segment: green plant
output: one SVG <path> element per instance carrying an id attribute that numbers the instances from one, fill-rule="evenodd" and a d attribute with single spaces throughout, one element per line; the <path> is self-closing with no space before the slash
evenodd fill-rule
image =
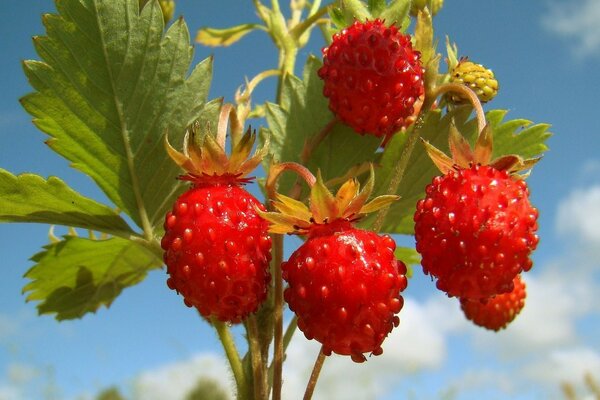
<path id="1" fill-rule="evenodd" d="M 111 204 L 102 204 L 71 189 L 60 178 L 25 174 L 17 176 L 0 169 L 0 222 L 35 222 L 89 230 L 88 237 L 78 236 L 75 230 L 61 238 L 54 237 L 33 259 L 35 265 L 27 272 L 26 299 L 37 301 L 40 314 L 54 314 L 58 320 L 79 318 L 113 302 L 125 288 L 142 282 L 148 271 L 163 266 L 164 217 L 187 188 L 187 182 L 174 179 L 183 173 L 163 144 L 167 134 L 173 150 L 184 148 L 186 132 L 194 132 L 197 143 L 210 142 L 211 135 L 225 139 L 224 119 L 229 119 L 229 141 L 234 147 L 249 118 L 264 118 L 258 139 L 270 154 L 262 162 L 266 179 L 260 182 L 266 209 L 271 207 L 277 191 L 302 204 L 310 197 L 312 208 L 331 201 L 327 194 L 352 178 L 363 183 L 373 195 L 399 199 L 356 221 L 360 229 L 396 235 L 414 235 L 413 217 L 418 199 L 425 197 L 425 187 L 438 172 L 418 143 L 420 138 L 443 151 L 448 150 L 448 138 L 454 128 L 473 144 L 485 129 L 494 138 L 493 159 L 512 154 L 526 160 L 545 152 L 548 126 L 523 120 L 505 120 L 506 111 L 493 109 L 484 114 L 476 95 L 465 85 L 450 83 L 450 73 L 441 72 L 432 16 L 424 6 L 410 12 L 410 0 L 339 0 L 330 2 L 291 0 L 290 15 L 284 15 L 278 0 L 272 0 L 269 6 L 254 0 L 259 21 L 224 29 L 202 28 L 195 39 L 203 46 L 229 46 L 254 30 L 267 31 L 279 53 L 279 64 L 247 81 L 236 95 L 234 106 L 223 105 L 220 99 L 207 99 L 212 75 L 212 59 L 203 60 L 188 73 L 192 58 L 189 33 L 183 18 L 166 27 L 162 6 L 170 2 L 150 1 L 141 8 L 137 0 L 56 0 L 57 13 L 43 17 L 47 36 L 35 37 L 34 44 L 41 61 L 24 61 L 24 71 L 34 91 L 20 100 L 36 125 L 49 136 L 48 145 L 96 183 Z M 335 34 L 357 21 L 378 20 L 395 22 L 401 34 L 408 34 L 424 68 L 422 105 L 400 131 L 388 132 L 383 150 L 382 139 L 372 135 L 361 136 L 331 113 L 318 73 L 323 61 L 309 55 L 300 76 L 295 75 L 298 51 L 308 43 L 316 26 L 329 44 Z M 271 236 L 271 276 L 266 299 L 256 313 L 242 320 L 250 348 L 244 357 L 237 352 L 228 326 L 211 319 L 233 370 L 239 399 L 281 399 L 283 356 L 298 322 L 294 319 L 283 333 L 284 294 L 282 271 L 284 237 L 276 229 Z M 277 77 L 278 85 L 271 101 L 253 106 L 253 90 L 267 77 Z M 321 173 L 325 188 L 315 196 L 300 179 L 306 169 Z M 467 98 L 477 111 L 477 119 L 470 119 L 471 105 L 453 106 L 441 96 L 450 92 Z M 324 357 L 320 352 L 304 398 L 312 395 Z M 407 263 L 415 258 L 415 249 L 398 247 L 395 253 Z M 448 44 L 446 51 L 450 71 L 458 61 L 456 47 Z M 225 141 L 219 140 L 220 151 L 209 152 L 219 166 L 226 162 L 221 157 Z M 366 183 L 372 166 L 375 177 L 371 187 Z M 227 238 L 214 238 L 226 247 Z M 343 219 L 355 219 L 350 215 L 339 215 Z"/>

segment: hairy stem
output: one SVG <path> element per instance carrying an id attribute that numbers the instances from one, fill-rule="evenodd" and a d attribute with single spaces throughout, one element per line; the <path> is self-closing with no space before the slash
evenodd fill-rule
<path id="1" fill-rule="evenodd" d="M 254 389 L 254 399 L 259 400 L 268 399 L 266 387 L 266 360 L 263 359 L 261 350 L 259 330 L 255 316 L 251 315 L 247 320 L 246 325 L 248 336 L 249 348 L 253 373 Z"/>
<path id="2" fill-rule="evenodd" d="M 392 177 L 386 194 L 396 194 L 399 186 L 404 176 L 405 171 L 415 146 L 420 136 L 420 132 L 425 121 L 425 117 L 435 98 L 426 99 L 414 125 L 408 136 L 399 160 L 392 172 Z M 377 215 L 374 223 L 372 229 L 377 232 L 381 230 L 386 217 L 389 210 L 389 206 L 380 210 Z"/>
<path id="3" fill-rule="evenodd" d="M 336 116 L 329 121 L 318 134 L 313 137 L 307 140 L 302 150 L 300 158 L 305 165 L 311 157 L 313 153 L 318 146 L 327 136 L 331 132 L 333 128 L 339 120 Z"/>
<path id="4" fill-rule="evenodd" d="M 308 400 L 312 399 L 312 396 L 324 362 L 326 357 L 321 348 L 318 355 L 313 368 L 311 375 L 309 379 L 303 399 Z"/>
<path id="5" fill-rule="evenodd" d="M 283 355 L 284 355 L 295 332 L 297 327 L 297 316 L 294 316 L 287 326 L 285 333 L 283 337 Z M 274 374 L 275 362 L 272 362 L 269 368 L 269 376 L 272 376 Z"/>
<path id="6" fill-rule="evenodd" d="M 467 86 L 462 84 L 452 83 L 447 83 L 436 88 L 431 97 L 436 98 L 443 94 L 448 92 L 452 92 L 457 93 L 464 97 L 468 99 L 472 105 L 475 111 L 477 119 L 478 127 L 478 133 L 482 132 L 487 123 L 484 111 L 481 103 L 475 92 Z"/>
<path id="7" fill-rule="evenodd" d="M 241 360 L 237 349 L 229 328 L 222 322 L 213 317 L 211 321 L 216 330 L 225 352 L 236 382 L 238 400 L 243 400 L 247 399 L 247 384 Z"/>
<path id="8" fill-rule="evenodd" d="M 281 400 L 282 378 L 282 368 L 284 355 L 283 340 L 282 341 L 283 333 L 283 282 L 281 270 L 281 263 L 283 259 L 283 236 L 276 233 L 273 237 L 273 257 L 275 261 L 274 278 L 274 333 L 273 388 L 273 400 Z"/>

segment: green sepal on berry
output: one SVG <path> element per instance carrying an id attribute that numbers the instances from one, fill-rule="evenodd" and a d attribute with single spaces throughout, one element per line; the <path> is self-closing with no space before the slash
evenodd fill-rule
<path id="1" fill-rule="evenodd" d="M 165 134 L 165 147 L 170 157 L 191 177 L 212 176 L 234 176 L 238 178 L 244 178 L 259 165 L 268 152 L 269 139 L 266 135 L 264 145 L 256 150 L 252 157 L 249 157 L 257 137 L 256 132 L 248 128 L 244 135 L 237 142 L 233 141 L 231 153 L 228 157 L 224 145 L 224 140 L 220 140 L 211 133 L 200 134 L 201 127 L 196 123 L 185 134 L 183 152 L 174 149 L 170 144 Z"/>
<path id="2" fill-rule="evenodd" d="M 449 145 L 451 156 L 450 157 L 426 141 L 422 141 L 429 156 L 438 169 L 444 174 L 456 170 L 457 167 L 462 168 L 468 168 L 475 164 L 484 165 L 488 165 L 500 171 L 507 171 L 512 177 L 521 178 L 528 176 L 525 174 L 519 175 L 519 172 L 530 170 L 541 158 L 535 158 L 527 159 L 515 154 L 505 155 L 492 160 L 493 144 L 493 135 L 491 126 L 487 124 L 478 136 L 474 147 L 472 148 L 470 144 L 454 125 L 450 125 L 449 132 Z"/>
<path id="3" fill-rule="evenodd" d="M 395 195 L 387 195 L 379 196 L 367 202 L 373 190 L 374 184 L 374 172 L 371 165 L 370 176 L 361 191 L 360 184 L 356 178 L 351 178 L 341 185 L 334 196 L 326 186 L 319 171 L 315 184 L 311 188 L 309 206 L 292 198 L 278 193 L 272 203 L 273 208 L 278 212 L 258 212 L 262 217 L 271 223 L 270 232 L 282 234 L 286 233 L 305 234 L 316 224 L 325 224 L 340 219 L 355 221 L 362 215 L 376 211 L 391 204 L 400 198 Z"/>

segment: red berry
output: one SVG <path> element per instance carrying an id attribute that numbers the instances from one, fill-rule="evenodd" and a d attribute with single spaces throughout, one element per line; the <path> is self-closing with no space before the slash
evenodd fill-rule
<path id="1" fill-rule="evenodd" d="M 537 247 L 538 239 L 536 233 L 538 212 L 529 202 L 526 182 L 512 178 L 506 171 L 500 171 L 490 166 L 473 165 L 469 168 L 459 168 L 436 178 L 426 187 L 426 197 L 418 202 L 414 217 L 416 245 L 417 250 L 422 256 L 423 271 L 437 278 L 437 287 L 451 296 L 478 300 L 502 293 L 510 292 L 513 288 L 513 279 L 519 274 L 532 268 L 530 253 Z"/>
<path id="2" fill-rule="evenodd" d="M 316 224 L 311 227 L 307 241 L 292 254 L 289 260 L 282 264 L 283 276 L 290 286 L 284 292 L 285 299 L 298 317 L 298 326 L 308 339 L 315 339 L 323 344 L 323 352 L 328 355 L 332 352 L 343 355 L 350 355 L 355 362 L 365 361 L 363 353 L 382 354 L 381 346 L 388 333 L 400 322 L 396 315 L 403 307 L 403 299 L 400 294 L 407 286 L 405 265 L 394 257 L 395 242 L 388 236 L 379 236 L 373 232 L 354 228 L 350 222 L 340 219 L 328 224 Z"/>
<path id="3" fill-rule="evenodd" d="M 268 224 L 257 214 L 255 207 L 265 210 L 260 202 L 240 186 L 234 178 L 208 177 L 203 181 L 195 180 L 195 185 L 177 199 L 172 211 L 167 214 L 165 221 L 165 234 L 161 244 L 165 252 L 164 258 L 170 277 L 167 282 L 169 287 L 183 295 L 186 305 L 196 307 L 205 318 L 215 317 L 224 322 L 237 323 L 256 310 L 266 297 L 268 283 L 270 279 L 269 268 L 271 240 L 267 232 Z"/>
<path id="4" fill-rule="evenodd" d="M 513 321 L 523 308 L 525 303 L 526 293 L 526 287 L 520 276 L 514 277 L 514 289 L 509 293 L 500 294 L 486 300 L 475 300 L 461 299 L 461 307 L 466 317 L 475 324 L 490 330 L 498 331 L 506 327 L 509 323 Z"/>
<path id="5" fill-rule="evenodd" d="M 394 26 L 387 27 L 380 19 L 372 21 L 360 22 L 356 21 L 353 25 L 334 35 L 331 45 L 323 49 L 323 65 L 318 72 L 320 77 L 324 80 L 324 94 L 329 100 L 329 108 L 340 119 L 362 135 L 366 133 L 387 138 L 400 129 L 409 125 L 414 119 L 419 98 L 424 94 L 423 76 L 424 70 L 420 61 L 420 53 L 412 48 L 410 36 L 404 35 Z"/>

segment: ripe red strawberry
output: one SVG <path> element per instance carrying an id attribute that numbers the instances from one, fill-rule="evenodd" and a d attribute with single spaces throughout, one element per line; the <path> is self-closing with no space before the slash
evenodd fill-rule
<path id="1" fill-rule="evenodd" d="M 351 26 L 334 35 L 331 45 L 323 49 L 323 65 L 318 72 L 324 83 L 323 93 L 329 100 L 329 108 L 338 118 L 361 134 L 365 133 L 387 138 L 400 129 L 409 125 L 414 121 L 424 90 L 423 78 L 424 70 L 420 61 L 420 53 L 412 48 L 410 35 L 403 35 L 394 25 L 387 27 L 380 19 L 362 22 L 357 21 Z"/>
<path id="2" fill-rule="evenodd" d="M 486 165 L 491 154 L 491 138 L 488 131 L 483 134 L 487 137 L 479 141 L 474 153 L 454 133 L 451 137 L 451 148 L 455 157 L 451 160 L 439 152 L 428 150 L 444 174 L 434 178 L 431 184 L 427 186 L 425 198 L 418 201 L 414 217 L 415 227 L 416 249 L 422 256 L 423 271 L 437 278 L 437 287 L 451 296 L 478 300 L 502 293 L 510 292 L 513 288 L 513 279 L 523 271 L 527 271 L 533 266 L 529 255 L 537 247 L 538 239 L 536 233 L 538 211 L 530 204 L 526 182 L 508 173 L 530 167 L 532 162 L 525 162 L 516 156 L 506 156 Z"/>
<path id="3" fill-rule="evenodd" d="M 426 197 L 418 202 L 414 219 L 417 250 L 422 256 L 422 265 L 425 272 L 437 277 L 437 287 L 451 296 L 479 299 L 513 290 L 512 281 L 516 275 L 531 268 L 532 264 L 529 255 L 537 245 L 538 239 L 534 233 L 537 228 L 537 210 L 532 207 L 528 199 L 528 191 L 525 181 L 512 179 L 505 171 L 500 171 L 490 166 L 474 165 L 467 169 L 460 168 L 437 178 L 426 188 Z"/>
<path id="4" fill-rule="evenodd" d="M 358 215 L 375 210 L 395 200 L 396 196 L 388 196 L 364 205 L 372 186 L 359 194 L 356 180 L 347 181 L 339 190 L 335 198 L 327 191 L 319 177 L 311 192 L 311 211 L 301 203 L 279 194 L 273 206 L 286 214 L 270 213 L 261 214 L 273 223 L 271 232 L 294 232 L 308 235 L 306 242 L 293 253 L 287 262 L 282 263 L 283 277 L 289 284 L 283 296 L 298 318 L 298 326 L 308 339 L 315 339 L 323 344 L 323 353 L 329 355 L 333 352 L 343 355 L 350 355 L 355 362 L 362 362 L 366 360 L 363 353 L 382 354 L 382 343 L 392 329 L 399 324 L 398 313 L 404 304 L 400 292 L 407 287 L 406 266 L 394 257 L 395 242 L 388 236 L 380 236 L 373 232 L 355 228 L 352 223 Z M 323 203 L 317 204 L 320 199 Z"/>
<path id="5" fill-rule="evenodd" d="M 179 197 L 165 219 L 165 234 L 161 242 L 169 276 L 167 283 L 170 288 L 183 295 L 185 304 L 196 307 L 201 314 L 208 319 L 214 317 L 223 322 L 238 323 L 250 313 L 255 312 L 266 297 L 268 283 L 270 279 L 269 268 L 271 240 L 268 234 L 268 223 L 257 214 L 256 209 L 264 209 L 260 202 L 241 186 L 249 180 L 242 176 L 253 169 L 260 160 L 263 151 L 246 161 L 240 154 L 249 154 L 254 142 L 254 136 L 249 130 L 232 152 L 232 157 L 227 159 L 222 146 L 208 133 L 204 141 L 210 141 L 207 147 L 197 148 L 192 134 L 189 138 L 185 154 L 181 154 L 168 145 L 167 149 L 176 162 L 188 170 L 188 174 L 180 178 L 192 182 L 191 188 Z M 222 157 L 215 157 L 214 151 L 220 153 Z M 213 159 L 219 159 L 219 163 L 212 163 Z"/>
<path id="6" fill-rule="evenodd" d="M 504 328 L 513 321 L 523 308 L 525 304 L 526 292 L 526 287 L 520 276 L 514 277 L 514 288 L 511 292 L 498 295 L 486 300 L 476 300 L 460 299 L 461 307 L 466 317 L 475 324 L 490 330 L 498 331 Z"/>

